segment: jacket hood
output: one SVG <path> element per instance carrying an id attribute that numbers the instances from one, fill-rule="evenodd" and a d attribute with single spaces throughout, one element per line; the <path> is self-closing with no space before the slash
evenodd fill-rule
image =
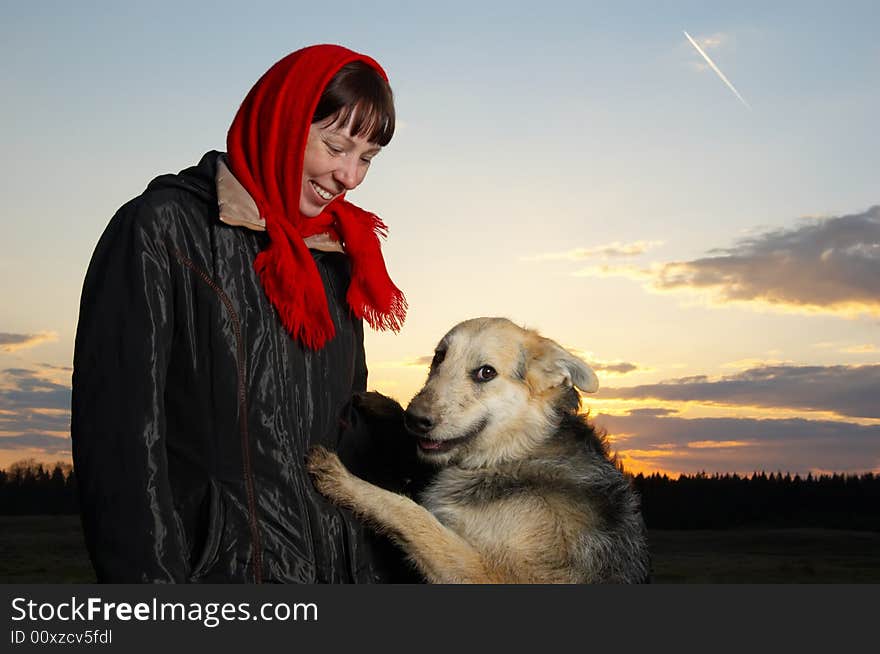
<path id="1" fill-rule="evenodd" d="M 176 174 L 167 174 L 159 176 L 149 183 L 146 190 L 151 191 L 174 189 L 184 190 L 206 201 L 216 202 L 217 195 L 216 178 L 217 162 L 222 153 L 218 151 L 208 151 L 196 165 L 185 169 Z"/>

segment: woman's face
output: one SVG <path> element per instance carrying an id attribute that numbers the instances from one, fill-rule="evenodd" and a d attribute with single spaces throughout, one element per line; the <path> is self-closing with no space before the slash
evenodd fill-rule
<path id="1" fill-rule="evenodd" d="M 335 116 L 320 122 L 311 124 L 304 155 L 302 185 L 300 203 L 300 212 L 307 217 L 314 217 L 320 214 L 329 203 L 343 192 L 353 190 L 364 180 L 372 159 L 382 148 L 364 137 L 350 134 L 350 126 L 356 115 L 352 112 L 350 119 L 344 126 L 335 122 Z"/>

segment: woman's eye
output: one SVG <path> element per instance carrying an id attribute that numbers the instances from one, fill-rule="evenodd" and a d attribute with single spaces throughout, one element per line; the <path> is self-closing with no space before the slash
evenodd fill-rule
<path id="1" fill-rule="evenodd" d="M 492 367 L 488 365 L 484 365 L 474 371 L 474 377 L 475 381 L 480 382 L 485 382 L 489 381 L 497 376 L 497 371 Z"/>

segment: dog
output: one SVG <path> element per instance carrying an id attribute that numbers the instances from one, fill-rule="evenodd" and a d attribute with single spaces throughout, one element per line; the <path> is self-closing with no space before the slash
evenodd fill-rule
<path id="1" fill-rule="evenodd" d="M 429 583 L 632 583 L 648 581 L 650 564 L 644 524 L 636 494 L 609 453 L 607 441 L 577 412 L 581 401 L 577 391 L 596 392 L 599 382 L 592 368 L 553 341 L 503 318 L 478 318 L 460 323 L 445 335 L 436 348 L 426 384 L 408 405 L 402 421 L 416 442 L 418 457 L 438 469 L 419 495 L 419 503 L 406 496 L 376 486 L 350 473 L 335 454 L 318 446 L 309 452 L 308 469 L 318 490 L 330 500 L 348 509 L 399 545 Z"/>

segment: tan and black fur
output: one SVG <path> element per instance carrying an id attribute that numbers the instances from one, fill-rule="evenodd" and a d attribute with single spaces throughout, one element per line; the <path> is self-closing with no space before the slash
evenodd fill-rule
<path id="1" fill-rule="evenodd" d="M 335 454 L 318 447 L 312 451 L 308 465 L 319 491 L 335 502 L 346 507 L 397 542 L 428 581 L 435 583 L 629 583 L 647 580 L 649 563 L 644 527 L 635 493 L 609 456 L 606 443 L 577 411 L 580 399 L 576 389 L 594 393 L 599 382 L 588 365 L 552 341 L 502 318 L 478 318 L 458 324 L 438 344 L 425 387 L 411 401 L 405 413 L 406 427 L 416 438 L 419 457 L 440 468 L 416 501 L 366 482 L 348 472 Z"/>

